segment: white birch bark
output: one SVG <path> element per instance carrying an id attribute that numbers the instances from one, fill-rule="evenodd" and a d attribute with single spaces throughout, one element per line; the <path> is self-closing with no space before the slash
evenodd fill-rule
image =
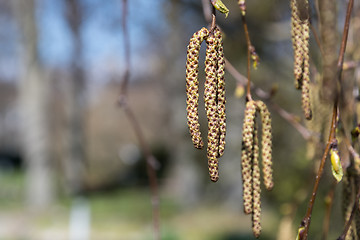
<path id="1" fill-rule="evenodd" d="M 50 160 L 50 137 L 48 115 L 49 91 L 49 82 L 39 61 L 38 54 L 38 32 L 35 18 L 36 2 L 33 0 L 11 0 L 22 38 L 22 52 L 23 66 L 20 78 L 19 89 L 19 106 L 21 114 L 21 127 L 23 154 L 26 165 L 26 197 L 29 208 L 42 209 L 48 207 L 52 201 L 54 196 L 54 183 L 52 177 L 52 164 Z"/>

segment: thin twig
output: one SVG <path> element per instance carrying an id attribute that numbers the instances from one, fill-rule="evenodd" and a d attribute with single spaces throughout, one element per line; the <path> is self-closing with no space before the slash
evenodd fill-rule
<path id="1" fill-rule="evenodd" d="M 333 140 L 335 138 L 335 134 L 337 122 L 338 114 L 338 108 L 339 96 L 337 96 L 334 103 L 332 119 L 329 137 L 329 139 L 324 152 L 319 168 L 311 197 L 306 214 L 302 221 L 300 227 L 304 227 L 304 231 L 301 237 L 302 240 L 307 240 L 313 206 L 315 201 L 318 187 L 323 171 L 324 165 Z M 340 50 L 337 67 L 338 75 L 338 81 L 341 83 L 343 64 L 344 60 L 344 56 L 347 43 L 348 34 L 351 14 L 353 6 L 353 0 L 349 0 L 347 9 L 346 16 Z"/>
<path id="2" fill-rule="evenodd" d="M 245 34 L 247 45 L 247 83 L 247 87 L 246 96 L 248 101 L 252 100 L 251 93 L 251 77 L 250 79 L 251 72 L 250 74 L 251 68 L 251 49 L 253 48 L 251 43 L 247 25 L 245 15 L 242 15 L 242 20 Z"/>
<path id="3" fill-rule="evenodd" d="M 126 96 L 127 88 L 130 76 L 130 65 L 131 61 L 130 50 L 130 42 L 127 25 L 127 0 L 123 0 L 122 23 L 123 32 L 124 40 L 124 55 L 125 61 L 123 81 L 122 81 L 120 90 L 120 96 Z"/>
<path id="4" fill-rule="evenodd" d="M 334 200 L 334 195 L 337 182 L 334 180 L 326 197 L 325 196 L 325 200 L 326 208 L 325 215 L 323 223 L 323 227 L 322 240 L 326 240 L 328 235 L 330 223 L 331 212 Z"/>
<path id="5" fill-rule="evenodd" d="M 346 16 L 342 38 L 339 57 L 337 65 L 338 71 L 338 78 L 341 83 L 341 78 L 343 67 L 345 51 L 346 50 L 348 34 L 349 30 L 350 21 L 351 13 L 353 8 L 354 0 L 349 0 L 348 6 L 347 9 Z"/>
<path id="6" fill-rule="evenodd" d="M 228 72 L 233 76 L 238 83 L 244 86 L 246 85 L 248 81 L 247 78 L 238 71 L 237 70 L 226 57 L 225 60 L 225 67 Z"/>
<path id="7" fill-rule="evenodd" d="M 301 238 L 303 240 L 307 240 L 307 237 L 310 224 L 311 220 L 312 211 L 315 201 L 319 184 L 324 168 L 325 162 L 327 158 L 327 156 L 329 152 L 332 141 L 335 138 L 336 122 L 338 110 L 336 102 L 334 105 L 332 118 L 329 137 L 320 164 L 316 177 L 316 179 L 311 196 L 306 214 L 302 221 L 300 226 L 305 228 L 304 229 L 303 234 Z"/>
<path id="8" fill-rule="evenodd" d="M 344 135 L 343 139 L 342 139 L 346 146 L 348 150 L 354 159 L 359 159 L 359 155 L 354 148 L 351 143 L 351 142 L 348 137 L 344 129 L 342 127 L 342 134 Z"/>
<path id="9" fill-rule="evenodd" d="M 118 102 L 124 111 L 135 133 L 146 160 L 146 166 L 149 182 L 151 193 L 151 201 L 152 205 L 153 219 L 154 239 L 160 240 L 160 223 L 159 202 L 158 185 L 156 173 L 155 169 L 158 164 L 155 158 L 152 154 L 149 146 L 145 139 L 143 132 L 139 123 L 134 113 L 128 103 L 127 98 L 127 88 L 129 80 L 130 74 L 130 44 L 127 26 L 127 0 L 123 0 L 123 17 L 122 22 L 124 39 L 125 65 L 125 71 L 122 83 L 121 84 L 120 94 Z"/>
<path id="10" fill-rule="evenodd" d="M 312 23 L 310 23 L 310 27 L 316 42 L 320 50 L 321 55 L 323 55 L 323 51 L 322 49 L 321 42 L 318 35 L 316 30 Z"/>
<path id="11" fill-rule="evenodd" d="M 302 124 L 301 125 L 297 119 L 297 117 L 290 113 L 285 110 L 275 103 L 271 101 L 269 103 L 270 107 L 276 111 L 279 115 L 293 126 L 301 135 L 305 140 L 309 140 L 310 139 L 312 135 L 310 131 L 305 127 Z"/>
<path id="12" fill-rule="evenodd" d="M 270 106 L 273 109 L 284 119 L 292 125 L 302 136 L 305 140 L 309 140 L 312 135 L 309 130 L 300 123 L 297 119 L 297 117 L 292 114 L 288 112 L 272 101 L 271 102 L 270 94 L 258 87 L 256 87 L 252 82 L 251 85 L 251 90 L 259 97 L 263 99 L 267 99 Z M 244 86 L 248 83 L 247 78 L 239 72 L 236 69 L 231 63 L 230 61 L 225 58 L 225 67 L 227 71 L 228 72 L 233 76 L 238 83 Z"/>
<path id="13" fill-rule="evenodd" d="M 210 23 L 212 19 L 212 6 L 213 5 L 209 4 L 209 0 L 202 0 L 202 4 L 203 12 L 206 22 Z"/>
<path id="14" fill-rule="evenodd" d="M 321 55 L 323 56 L 323 52 L 321 42 L 318 34 L 313 24 L 312 23 L 312 15 L 311 17 L 309 13 L 310 24 L 310 28 L 312 32 L 316 42 L 320 50 Z M 315 4 L 315 11 L 317 15 L 316 17 L 319 18 L 320 14 L 319 13 L 319 9 L 318 4 Z"/>
<path id="15" fill-rule="evenodd" d="M 216 26 L 216 18 L 215 11 L 212 11 L 215 13 L 212 14 L 212 18 L 210 30 L 210 33 L 213 34 L 213 32 Z"/>
<path id="16" fill-rule="evenodd" d="M 347 233 L 350 227 L 356 212 L 357 211 L 359 211 L 358 206 L 359 208 L 360 191 L 360 189 L 359 188 L 356 197 L 351 214 L 345 225 L 342 235 L 341 235 L 336 239 L 339 240 L 345 240 Z M 357 178 L 355 181 L 359 181 Z"/>

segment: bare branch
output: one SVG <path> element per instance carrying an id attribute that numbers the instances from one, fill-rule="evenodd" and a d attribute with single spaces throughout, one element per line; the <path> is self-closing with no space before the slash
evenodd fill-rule
<path id="1" fill-rule="evenodd" d="M 123 109 L 133 129 L 140 144 L 140 146 L 145 156 L 147 172 L 150 184 L 151 195 L 151 199 L 153 215 L 153 221 L 154 237 L 156 240 L 160 240 L 160 225 L 159 200 L 158 185 L 156 173 L 155 169 L 159 165 L 154 157 L 151 152 L 150 148 L 148 144 L 145 140 L 143 132 L 139 123 L 134 113 L 128 103 L 127 98 L 127 89 L 130 76 L 130 44 L 127 26 L 127 0 L 123 0 L 123 17 L 122 21 L 124 38 L 125 62 L 125 71 L 123 79 L 121 86 L 119 99 L 118 102 Z"/>

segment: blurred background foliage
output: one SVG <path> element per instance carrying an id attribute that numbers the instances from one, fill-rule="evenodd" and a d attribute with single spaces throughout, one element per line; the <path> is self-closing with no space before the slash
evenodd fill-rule
<path id="1" fill-rule="evenodd" d="M 117 104 L 124 67 L 124 47 L 122 27 L 122 5 L 120 0 L 0 0 L 0 239 L 152 239 L 151 202 L 144 158 L 134 133 L 122 110 Z M 235 97 L 236 81 L 230 74 L 226 74 L 228 136 L 225 155 L 220 160 L 220 180 L 215 185 L 208 178 L 206 153 L 193 148 L 186 123 L 185 108 L 185 69 L 186 47 L 192 34 L 207 24 L 203 16 L 201 0 L 129 0 L 128 19 L 131 58 L 130 81 L 128 97 L 154 155 L 160 163 L 158 173 L 160 188 L 160 219 L 162 239 L 208 239 L 219 240 L 252 239 L 250 216 L 245 216 L 242 211 L 241 176 L 240 172 L 241 132 L 245 99 Z M 314 180 L 318 160 L 312 161 L 307 157 L 306 142 L 298 132 L 274 110 L 270 108 L 273 120 L 273 151 L 275 188 L 270 192 L 262 191 L 262 218 L 263 232 L 260 239 L 293 239 L 305 211 Z M 266 91 L 277 89 L 272 101 L 291 113 L 301 116 L 300 95 L 293 86 L 289 0 L 266 1 L 252 0 L 247 3 L 247 20 L 252 41 L 261 60 L 258 69 L 252 71 L 252 82 Z M 222 0 L 230 10 L 228 18 L 218 14 L 217 21 L 225 34 L 224 45 L 225 56 L 242 74 L 246 74 L 246 44 L 237 1 Z M 315 207 L 310 232 L 312 239 L 320 239 L 325 206 L 324 200 L 333 180 L 327 165 Z M 329 236 L 333 239 L 342 229 L 338 187 L 336 194 Z M 312 38 L 313 63 L 317 64 L 319 51 Z M 200 107 L 200 118 L 205 132 L 205 111 Z M 200 71 L 201 82 L 205 75 Z M 340 10 L 345 1 L 340 1 Z"/>

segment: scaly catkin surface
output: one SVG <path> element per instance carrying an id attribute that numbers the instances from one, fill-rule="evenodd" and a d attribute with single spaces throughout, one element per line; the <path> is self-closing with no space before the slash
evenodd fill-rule
<path id="1" fill-rule="evenodd" d="M 187 116 L 189 131 L 191 135 L 193 143 L 195 148 L 201 149 L 203 146 L 203 141 L 201 137 L 199 120 L 198 113 L 199 90 L 198 71 L 199 63 L 198 65 L 200 47 L 205 38 L 209 35 L 209 31 L 205 28 L 202 29 L 193 34 L 192 38 L 190 40 L 187 50 L 186 75 L 187 111 Z"/>
<path id="2" fill-rule="evenodd" d="M 303 69 L 302 96 L 302 106 L 304 113 L 306 119 L 309 120 L 312 118 L 312 113 L 310 103 L 310 79 L 309 58 L 309 39 L 310 35 L 309 30 L 309 21 L 307 18 L 302 25 L 303 47 L 304 60 L 303 63 Z"/>
<path id="3" fill-rule="evenodd" d="M 252 162 L 252 156 L 254 136 L 255 119 L 256 111 L 256 106 L 255 101 L 248 101 L 246 104 L 244 121 L 243 126 L 242 154 L 241 159 L 242 174 L 243 188 L 244 212 L 248 214 L 252 213 L 253 207 L 253 201 L 252 197 L 253 193 L 252 172 L 253 163 Z"/>
<path id="4" fill-rule="evenodd" d="M 252 195 L 253 200 L 252 221 L 252 228 L 254 236 L 258 238 L 260 236 L 261 230 L 261 225 L 260 221 L 261 213 L 261 188 L 259 160 L 259 150 L 258 135 L 256 126 L 255 122 L 254 132 L 253 153 L 252 157 L 253 157 L 252 161 L 253 161 L 252 175 L 253 181 L 252 179 L 253 187 L 253 197 Z"/>
<path id="5" fill-rule="evenodd" d="M 264 102 L 263 102 L 259 100 L 257 101 L 256 102 L 257 106 L 260 112 L 262 124 L 262 154 L 263 176 L 264 184 L 266 188 L 266 189 L 270 190 L 272 189 L 274 184 L 273 182 L 272 155 L 272 132 L 271 121 L 270 112 L 269 112 L 267 107 Z"/>
<path id="6" fill-rule="evenodd" d="M 225 90 L 225 61 L 223 47 L 222 35 L 219 28 L 215 28 L 214 31 L 214 35 L 218 40 L 218 44 L 217 67 L 217 81 L 218 79 L 217 86 L 217 107 L 219 123 L 220 132 L 219 141 L 219 157 L 221 157 L 224 153 L 225 147 L 226 125 L 226 116 L 225 107 L 226 103 Z"/>
<path id="7" fill-rule="evenodd" d="M 295 0 L 291 0 L 290 5 L 291 3 L 291 31 L 294 54 L 294 68 L 295 86 L 297 89 L 301 89 L 302 81 L 302 75 L 303 53 L 303 47 L 302 29 L 299 10 L 297 6 L 297 1 Z"/>
<path id="8" fill-rule="evenodd" d="M 218 58 L 217 54 L 218 50 L 218 40 L 214 34 L 210 34 L 206 40 L 207 46 L 206 52 L 205 67 L 205 73 L 206 79 L 205 84 L 204 97 L 205 107 L 208 123 L 208 141 L 207 150 L 208 164 L 210 179 L 215 182 L 217 181 L 219 176 L 218 171 L 219 144 L 219 139 L 220 133 L 218 117 L 217 102 L 217 62 Z"/>

